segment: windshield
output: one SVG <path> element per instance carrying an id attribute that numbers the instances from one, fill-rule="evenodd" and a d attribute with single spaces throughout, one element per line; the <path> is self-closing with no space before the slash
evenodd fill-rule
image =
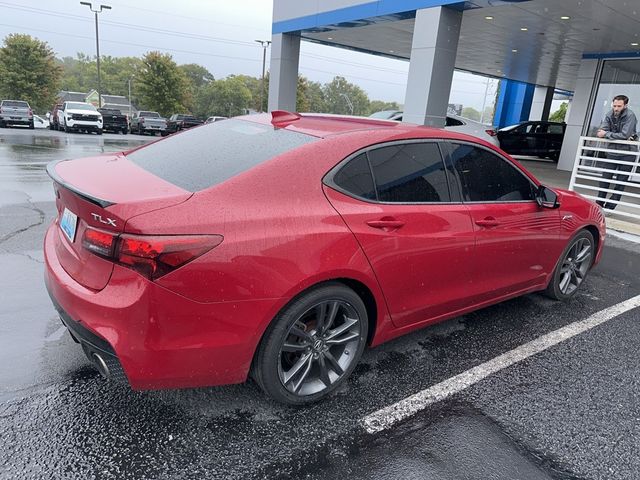
<path id="1" fill-rule="evenodd" d="M 157 112 L 140 112 L 139 116 L 141 117 L 152 118 L 160 118 L 160 114 Z"/>
<path id="2" fill-rule="evenodd" d="M 29 104 L 27 102 L 23 101 L 10 101 L 4 100 L 6 101 L 2 101 L 2 106 L 9 107 L 25 108 L 29 108 Z"/>
<path id="3" fill-rule="evenodd" d="M 104 114 L 115 115 L 120 115 L 120 111 L 119 110 L 111 109 L 99 109 L 98 111 Z"/>
<path id="4" fill-rule="evenodd" d="M 66 109 L 83 110 L 93 111 L 97 111 L 95 107 L 93 105 L 85 103 L 77 102 L 68 102 L 66 105 Z"/>

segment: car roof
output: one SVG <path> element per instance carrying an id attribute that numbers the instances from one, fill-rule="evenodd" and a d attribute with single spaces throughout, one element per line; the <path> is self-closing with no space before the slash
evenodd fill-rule
<path id="1" fill-rule="evenodd" d="M 270 114 L 247 115 L 238 118 L 243 120 L 266 125 L 271 124 L 276 127 L 321 138 L 368 130 L 385 131 L 400 135 L 405 134 L 409 137 L 414 136 L 429 138 L 446 138 L 467 140 L 473 137 L 438 128 L 394 121 L 355 116 L 309 113 L 296 113 L 281 111 L 275 111 Z"/>

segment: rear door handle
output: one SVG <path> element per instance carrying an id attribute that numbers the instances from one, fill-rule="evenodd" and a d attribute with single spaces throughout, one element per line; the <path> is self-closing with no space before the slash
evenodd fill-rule
<path id="1" fill-rule="evenodd" d="M 381 229 L 385 231 L 390 231 L 398 229 L 405 225 L 405 222 L 394 219 L 381 219 L 379 220 L 374 220 L 365 222 L 371 227 Z"/>
<path id="2" fill-rule="evenodd" d="M 500 223 L 499 221 L 492 217 L 487 217 L 484 219 L 475 221 L 476 225 L 489 228 L 498 226 Z"/>

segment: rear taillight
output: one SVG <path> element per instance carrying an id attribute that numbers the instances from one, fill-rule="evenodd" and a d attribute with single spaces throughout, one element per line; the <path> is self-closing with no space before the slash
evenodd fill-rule
<path id="1" fill-rule="evenodd" d="M 492 129 L 488 129 L 484 131 L 486 133 L 492 137 L 496 136 L 497 134 L 496 130 Z"/>
<path id="2" fill-rule="evenodd" d="M 224 238 L 220 235 L 172 235 L 164 236 L 158 235 L 152 236 L 132 235 L 128 234 L 116 235 L 105 231 L 87 228 L 84 234 L 82 244 L 89 251 L 114 262 L 132 269 L 149 279 L 155 280 L 199 257 L 220 244 Z"/>
<path id="3" fill-rule="evenodd" d="M 93 253 L 106 257 L 112 257 L 114 252 L 117 236 L 104 231 L 87 228 L 84 233 L 82 241 L 82 244 L 84 248 Z"/>

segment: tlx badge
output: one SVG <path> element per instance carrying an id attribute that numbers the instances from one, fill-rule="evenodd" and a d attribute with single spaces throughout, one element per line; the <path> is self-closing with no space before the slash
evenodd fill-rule
<path id="1" fill-rule="evenodd" d="M 94 219 L 95 220 L 100 222 L 104 224 L 110 225 L 116 227 L 116 224 L 114 219 L 108 218 L 104 219 L 101 215 L 93 213 L 91 213 L 91 214 Z"/>

